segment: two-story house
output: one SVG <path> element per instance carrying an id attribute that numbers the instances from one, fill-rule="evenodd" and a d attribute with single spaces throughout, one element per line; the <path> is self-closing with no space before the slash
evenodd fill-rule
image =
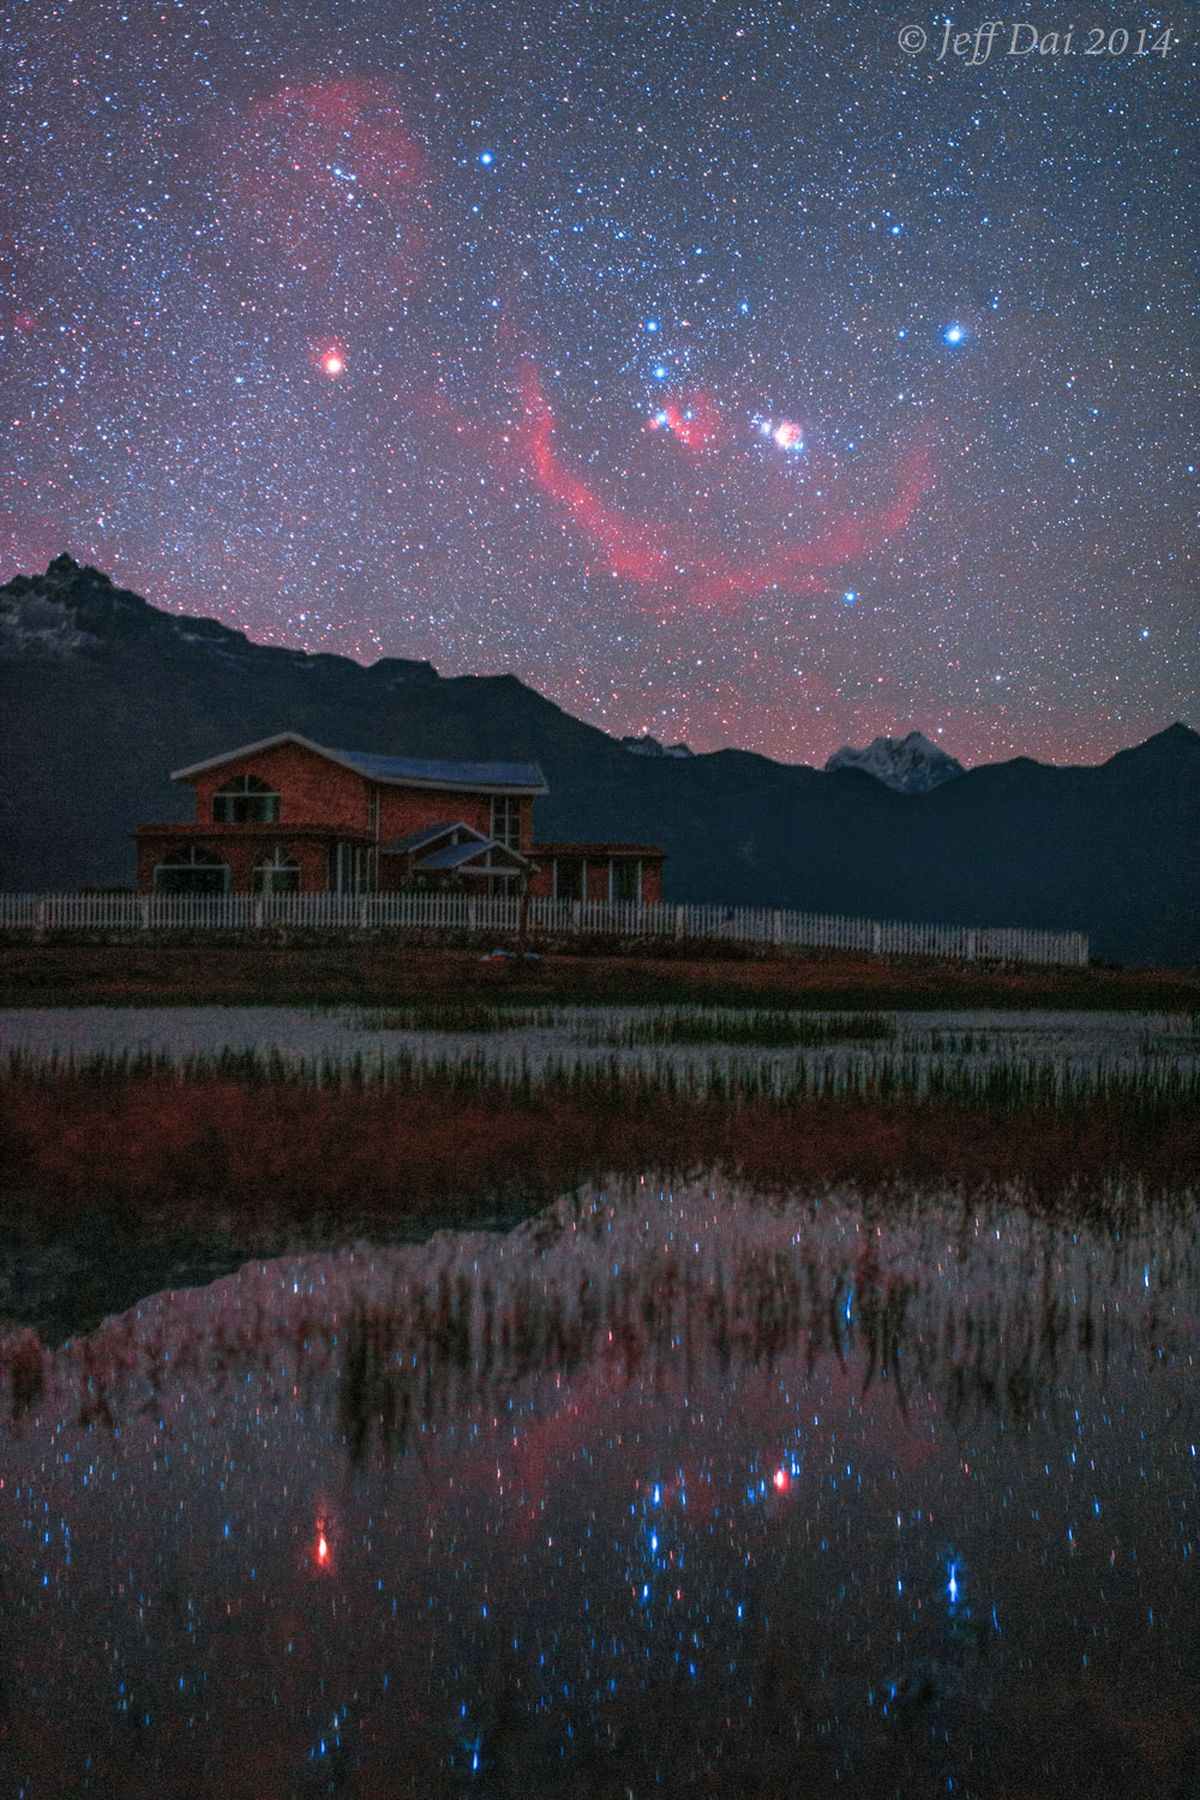
<path id="1" fill-rule="evenodd" d="M 514 892 L 538 897 L 650 903 L 661 900 L 664 851 L 659 846 L 621 843 L 533 843 L 533 800 L 548 791 L 539 766 L 524 762 L 454 762 L 331 749 L 289 731 L 173 772 L 172 779 L 192 783 L 196 799 L 193 822 L 146 824 L 137 829 L 139 890 L 189 894 L 401 891 L 428 888 L 487 894 Z"/>

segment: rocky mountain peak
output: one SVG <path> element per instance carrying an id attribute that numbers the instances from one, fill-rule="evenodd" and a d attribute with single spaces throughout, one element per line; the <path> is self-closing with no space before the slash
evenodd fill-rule
<path id="1" fill-rule="evenodd" d="M 863 748 L 847 746 L 836 751 L 824 765 L 826 772 L 858 768 L 893 789 L 907 794 L 925 793 L 964 772 L 962 764 L 918 731 L 914 729 L 903 738 L 879 736 Z"/>

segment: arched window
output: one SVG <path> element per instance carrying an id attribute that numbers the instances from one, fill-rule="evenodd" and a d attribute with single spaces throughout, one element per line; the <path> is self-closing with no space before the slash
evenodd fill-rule
<path id="1" fill-rule="evenodd" d="M 230 873 L 228 866 L 214 853 L 193 845 L 187 845 L 170 854 L 156 865 L 154 883 L 156 892 L 167 894 L 220 895 L 229 891 Z"/>
<path id="2" fill-rule="evenodd" d="M 254 892 L 261 894 L 299 893 L 300 889 L 300 869 L 297 863 L 283 854 L 280 848 L 276 845 L 270 858 L 263 858 L 256 863 L 254 870 Z"/>
<path id="3" fill-rule="evenodd" d="M 231 779 L 215 792 L 213 798 L 213 820 L 218 823 L 277 822 L 280 816 L 280 794 L 266 782 L 256 775 L 243 775 Z"/>

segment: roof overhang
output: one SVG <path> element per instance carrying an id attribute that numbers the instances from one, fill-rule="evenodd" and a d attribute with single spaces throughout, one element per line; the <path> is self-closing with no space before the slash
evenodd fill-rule
<path id="1" fill-rule="evenodd" d="M 376 770 L 365 771 L 351 756 L 319 744 L 296 732 L 284 732 L 233 749 L 170 773 L 171 780 L 192 780 L 209 771 L 286 744 L 294 744 L 366 779 L 386 785 L 437 790 L 504 794 L 533 797 L 549 791 L 540 770 L 531 764 L 539 778 L 536 782 L 511 782 L 484 775 L 460 778 L 431 774 L 390 775 Z M 481 771 L 487 768 L 487 764 L 480 764 Z"/>
<path id="2" fill-rule="evenodd" d="M 532 866 L 529 860 L 518 852 L 494 840 L 482 839 L 478 841 L 447 845 L 418 857 L 413 866 L 414 873 L 428 873 L 513 874 L 528 871 Z"/>
<path id="3" fill-rule="evenodd" d="M 428 851 L 445 839 L 460 841 L 472 840 L 478 845 L 484 845 L 492 841 L 486 835 L 463 821 L 448 821 L 432 825 L 408 836 L 379 846 L 380 855 L 415 855 L 421 851 Z"/>

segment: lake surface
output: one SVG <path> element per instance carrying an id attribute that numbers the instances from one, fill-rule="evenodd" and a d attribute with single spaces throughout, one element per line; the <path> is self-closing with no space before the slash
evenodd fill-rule
<path id="1" fill-rule="evenodd" d="M 1200 1791 L 1199 1239 L 1190 1208 L 1131 1208 L 1120 1226 L 1085 1208 L 1050 1219 L 1006 1202 L 763 1198 L 710 1182 L 670 1191 L 646 1182 L 572 1196 L 508 1233 L 442 1233 L 422 1246 L 347 1248 L 254 1263 L 204 1288 L 160 1294 L 53 1350 L 10 1336 L 0 1393 L 0 1791 L 22 1796 L 597 1795 L 1161 1796 L 1190 1800 Z"/>
<path id="2" fill-rule="evenodd" d="M 851 1069 L 897 1058 L 926 1067 L 965 1063 L 977 1068 L 997 1063 L 1050 1064 L 1083 1076 L 1099 1069 L 1132 1071 L 1168 1066 L 1185 1073 L 1200 1068 L 1200 1033 L 1187 1015 L 1085 1011 L 886 1011 L 866 1016 L 886 1022 L 890 1035 L 815 1047 L 779 1050 L 722 1045 L 716 1026 L 710 1043 L 630 1046 L 622 1041 L 632 1026 L 677 1008 L 534 1007 L 542 1022 L 489 1031 L 381 1028 L 378 1007 L 83 1007 L 0 1009 L 0 1049 L 36 1058 L 83 1060 L 98 1054 L 151 1055 L 178 1063 L 233 1052 L 277 1053 L 286 1063 L 343 1065 L 357 1058 L 369 1069 L 400 1055 L 428 1063 L 472 1061 L 503 1074 L 584 1065 L 704 1073 L 713 1068 Z M 847 1018 L 834 1010 L 790 1015 L 799 1018 Z"/>

